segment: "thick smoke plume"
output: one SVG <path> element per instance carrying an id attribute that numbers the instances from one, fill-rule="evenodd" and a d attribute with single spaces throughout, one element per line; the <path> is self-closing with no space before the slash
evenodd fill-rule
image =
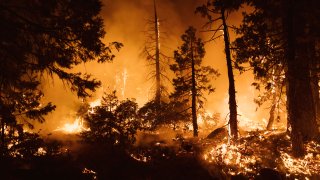
<path id="1" fill-rule="evenodd" d="M 153 98 L 152 87 L 152 81 L 147 81 L 146 77 L 151 67 L 147 66 L 146 58 L 141 55 L 146 37 L 144 32 L 147 27 L 147 22 L 153 18 L 153 0 L 104 0 L 104 7 L 101 14 L 105 21 L 105 28 L 107 32 L 105 39 L 106 43 L 114 41 L 119 41 L 125 45 L 116 55 L 114 62 L 104 64 L 92 63 L 82 64 L 75 68 L 75 71 L 92 74 L 96 78 L 102 81 L 102 87 L 95 92 L 89 101 L 93 101 L 100 97 L 104 91 L 109 91 L 116 90 L 120 99 L 131 98 L 135 98 L 140 106 L 149 100 Z M 161 30 L 166 34 L 165 39 L 162 39 L 162 49 L 167 56 L 173 56 L 173 51 L 181 44 L 180 35 L 186 30 L 188 26 L 193 26 L 198 29 L 198 36 L 206 40 L 210 39 L 211 33 L 200 32 L 206 20 L 195 13 L 195 8 L 205 2 L 205 0 L 157 0 L 158 15 L 161 20 Z M 223 46 L 223 38 L 206 44 L 206 55 L 203 64 L 210 65 L 221 73 L 220 77 L 212 83 L 217 92 L 210 94 L 207 98 L 206 110 L 221 114 L 222 121 L 228 115 L 228 89 L 226 68 L 226 64 Z M 44 101 L 51 101 L 57 105 L 57 110 L 47 117 L 47 121 L 43 124 L 36 127 L 41 128 L 43 132 L 47 133 L 75 119 L 75 113 L 82 101 L 65 88 L 63 83 L 56 79 L 43 85 L 44 90 L 46 95 Z M 253 101 L 256 92 L 250 85 L 253 81 L 253 77 L 250 72 L 242 74 L 236 73 L 236 87 L 239 112 L 241 114 L 240 118 L 247 118 L 257 121 L 261 121 L 262 115 L 267 116 L 267 113 L 256 112 L 256 106 Z M 229 24 L 238 25 L 241 19 L 240 13 L 230 15 L 228 20 Z M 231 40 L 235 38 L 234 32 L 230 32 L 231 36 Z"/>

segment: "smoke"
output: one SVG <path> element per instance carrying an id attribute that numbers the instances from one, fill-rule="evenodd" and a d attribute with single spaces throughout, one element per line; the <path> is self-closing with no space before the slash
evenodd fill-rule
<path id="1" fill-rule="evenodd" d="M 120 51 L 115 53 L 116 57 L 112 63 L 100 64 L 92 62 L 77 66 L 74 71 L 78 71 L 91 74 L 102 82 L 102 87 L 95 92 L 90 100 L 92 101 L 101 97 L 104 91 L 117 90 L 119 99 L 126 98 L 135 98 L 139 105 L 141 106 L 153 97 L 152 88 L 152 81 L 147 81 L 146 77 L 151 67 L 147 66 L 145 58 L 141 56 L 146 38 L 147 21 L 153 19 L 153 0 L 103 0 L 104 7 L 101 14 L 105 21 L 105 27 L 107 34 L 104 41 L 107 43 L 114 41 L 122 42 L 124 46 Z M 181 43 L 180 37 L 189 26 L 193 26 L 199 30 L 207 20 L 194 13 L 196 7 L 204 3 L 206 0 L 157 0 L 157 7 L 158 15 L 161 21 L 161 30 L 167 34 L 162 41 L 162 51 L 168 56 L 173 56 L 173 52 Z M 45 132 L 49 132 L 68 122 L 73 122 L 75 118 L 75 112 L 81 103 L 81 99 L 79 99 L 61 82 L 55 78 L 43 85 L 45 96 L 44 102 L 52 102 L 57 105 L 56 111 L 46 117 L 47 121 L 44 124 L 36 126 Z M 207 97 L 208 101 L 206 107 L 208 111 L 220 113 L 223 118 L 228 114 L 228 86 L 227 73 L 223 42 L 222 38 L 206 45 L 207 54 L 204 60 L 204 65 L 210 65 L 221 73 L 220 77 L 212 83 L 217 91 Z M 235 73 L 237 97 L 239 112 L 250 119 L 261 120 L 263 114 L 255 112 L 256 106 L 253 101 L 256 91 L 250 86 L 253 80 L 252 72 L 241 74 Z M 240 13 L 230 15 L 229 20 L 229 24 L 238 25 L 241 20 Z M 204 40 L 208 40 L 212 34 L 199 32 L 198 36 Z M 231 32 L 231 40 L 235 38 L 235 34 Z"/>

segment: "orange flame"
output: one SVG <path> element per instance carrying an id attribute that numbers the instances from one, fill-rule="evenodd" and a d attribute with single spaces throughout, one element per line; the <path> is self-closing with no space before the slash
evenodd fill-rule
<path id="1" fill-rule="evenodd" d="M 69 123 L 63 124 L 65 125 L 61 128 L 56 129 L 55 131 L 62 131 L 69 134 L 74 134 L 79 133 L 85 131 L 89 130 L 88 129 L 84 127 L 83 120 L 82 118 L 78 117 L 77 117 L 73 123 Z"/>

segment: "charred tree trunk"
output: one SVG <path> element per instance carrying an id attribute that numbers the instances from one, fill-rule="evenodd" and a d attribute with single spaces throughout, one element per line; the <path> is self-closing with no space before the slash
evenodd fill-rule
<path id="1" fill-rule="evenodd" d="M 270 114 L 267 126 L 267 130 L 271 130 L 274 123 L 275 116 L 276 102 L 276 95 L 274 95 L 273 99 L 273 103 L 269 113 L 269 116 Z"/>
<path id="2" fill-rule="evenodd" d="M 193 46 L 192 39 L 191 41 L 191 62 L 192 80 L 192 115 L 193 133 L 194 137 L 196 137 L 198 136 L 198 132 L 197 115 L 196 99 L 197 93 L 196 87 L 195 70 L 195 64 L 194 59 Z"/>
<path id="3" fill-rule="evenodd" d="M 312 139 L 317 136 L 317 129 L 315 115 L 315 110 L 312 95 L 310 74 L 310 59 L 305 55 L 306 51 L 306 44 L 302 42 L 304 27 L 302 24 L 298 24 L 301 20 L 294 10 L 295 5 L 293 0 L 288 0 L 287 5 L 288 7 L 287 12 L 287 16 L 285 20 L 285 25 L 287 32 L 287 47 L 286 52 L 288 71 L 287 69 L 288 87 L 288 98 L 288 121 L 292 127 L 291 134 L 292 147 L 293 151 L 295 157 L 300 157 L 304 155 L 304 141 Z"/>
<path id="4" fill-rule="evenodd" d="M 275 77 L 277 76 L 273 73 L 272 76 L 273 85 L 272 88 L 271 92 L 273 93 L 272 96 L 272 103 L 271 108 L 269 112 L 269 120 L 267 126 L 267 130 L 271 130 L 274 123 L 275 113 L 277 106 L 279 109 L 279 102 L 281 97 L 281 93 L 280 91 L 279 100 L 277 100 L 277 97 L 279 89 L 283 87 L 278 84 L 283 83 L 281 82 L 279 80 L 280 77 Z M 275 68 L 273 72 L 277 73 L 278 75 L 278 73 L 274 71 L 278 71 Z M 277 112 L 279 113 L 279 111 Z M 279 114 L 278 115 L 279 118 Z"/>
<path id="5" fill-rule="evenodd" d="M 312 92 L 313 98 L 315 109 L 316 119 L 318 124 L 318 128 L 320 125 L 320 102 L 319 95 L 320 97 L 319 91 L 320 91 L 318 83 L 319 83 L 319 79 L 316 75 L 312 73 L 312 82 L 311 84 L 312 88 Z"/>
<path id="6" fill-rule="evenodd" d="M 296 114 L 295 109 L 297 109 L 297 105 L 295 105 L 295 100 L 296 102 L 295 96 L 296 92 L 295 91 L 295 87 L 297 83 L 295 78 L 295 66 L 296 66 L 294 62 L 295 60 L 295 38 L 293 30 L 293 11 L 292 6 L 290 0 L 288 0 L 288 8 L 287 17 L 284 21 L 285 26 L 287 31 L 287 35 L 286 40 L 287 38 L 286 58 L 288 67 L 287 72 L 287 77 L 288 81 L 287 86 L 287 96 L 288 102 L 287 106 L 288 110 L 288 123 L 290 124 L 291 130 L 291 137 L 292 149 L 295 157 L 303 156 L 304 152 L 304 146 L 301 133 L 298 126 L 297 127 L 297 122 L 299 121 L 298 117 L 295 117 Z"/>
<path id="7" fill-rule="evenodd" d="M 0 99 L 0 115 L 1 125 L 0 123 L 1 128 L 1 132 L 0 136 L 1 134 L 0 141 L 1 139 L 0 150 L 0 156 L 4 155 L 6 147 L 5 142 L 5 118 L 4 118 L 6 113 L 5 112 L 5 107 L 2 101 L 2 99 Z M 1 81 L 0 84 L 0 98 L 2 98 L 1 94 L 3 86 L 3 81 Z"/>
<path id="8" fill-rule="evenodd" d="M 156 88 L 155 101 L 158 107 L 159 105 L 160 107 L 161 99 L 161 84 L 160 80 L 161 76 L 160 71 L 160 44 L 159 37 L 160 39 L 159 22 L 156 8 L 156 4 L 155 0 L 154 1 L 154 10 L 155 16 L 154 14 L 154 19 L 155 41 L 155 60 L 156 70 L 155 74 L 156 80 Z"/>
<path id="9" fill-rule="evenodd" d="M 294 98 L 296 99 L 295 104 L 296 108 L 295 112 L 298 119 L 297 125 L 300 129 L 304 140 L 309 140 L 313 139 L 318 136 L 318 132 L 316 118 L 316 99 L 314 99 L 313 94 L 312 88 L 311 67 L 313 57 L 310 53 L 310 46 L 311 42 L 308 39 L 308 34 L 306 34 L 306 23 L 301 23 L 306 21 L 302 18 L 298 17 L 296 21 L 297 25 L 293 27 L 297 30 L 296 51 L 295 49 L 296 55 L 295 60 L 294 75 L 296 82 L 296 93 Z"/>
<path id="10" fill-rule="evenodd" d="M 5 138 L 5 123 L 3 118 L 0 118 L 1 120 L 1 144 L 0 149 L 1 147 L 1 152 L 0 152 L 1 154 L 0 155 L 4 155 L 6 147 Z"/>
<path id="11" fill-rule="evenodd" d="M 311 55 L 310 59 L 311 57 L 311 86 L 313 98 L 313 100 L 315 108 L 316 120 L 318 124 L 318 128 L 320 125 L 320 106 L 319 81 L 318 72 L 320 68 L 320 61 L 316 55 L 316 44 L 314 39 L 312 37 L 311 42 L 309 47 L 311 52 L 307 53 Z"/>
<path id="12" fill-rule="evenodd" d="M 229 36 L 227 23 L 226 22 L 225 11 L 223 8 L 221 11 L 221 15 L 223 26 L 225 49 L 227 65 L 228 72 L 229 86 L 229 103 L 230 117 L 229 122 L 231 139 L 236 140 L 238 139 L 237 115 L 237 111 L 236 96 L 235 85 L 233 71 L 231 56 L 230 45 L 230 41 Z"/>
<path id="13" fill-rule="evenodd" d="M 289 82 L 288 75 L 289 77 L 288 73 L 289 74 L 287 69 L 286 68 L 285 77 L 286 75 L 286 80 L 285 84 L 286 88 L 286 98 L 287 96 L 286 104 L 287 120 L 287 126 L 286 133 L 289 134 L 290 134 L 292 129 L 291 126 L 290 118 L 289 113 L 289 106 L 290 102 L 289 95 Z M 289 56 L 288 55 L 288 53 L 286 53 L 286 56 Z M 287 58 L 288 58 L 288 57 L 285 57 Z"/>
<path id="14" fill-rule="evenodd" d="M 320 98 L 319 100 L 320 96 L 319 91 L 320 91 L 318 83 L 319 83 L 319 79 L 317 75 L 316 76 L 315 72 L 311 72 L 312 78 L 312 80 L 311 84 L 313 97 L 315 109 L 316 118 L 318 125 L 319 128 L 320 124 Z"/>

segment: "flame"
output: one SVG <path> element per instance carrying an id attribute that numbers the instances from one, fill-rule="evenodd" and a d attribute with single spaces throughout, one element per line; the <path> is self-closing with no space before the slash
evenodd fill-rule
<path id="1" fill-rule="evenodd" d="M 46 155 L 47 151 L 42 147 L 39 147 L 36 153 L 34 154 L 37 156 L 41 156 Z"/>
<path id="2" fill-rule="evenodd" d="M 93 114 L 94 112 L 95 114 L 94 109 L 94 108 L 101 105 L 101 99 L 97 99 L 94 101 L 89 103 L 90 109 L 89 108 L 88 112 Z"/>
<path id="3" fill-rule="evenodd" d="M 216 122 L 214 122 L 214 113 L 210 112 L 212 111 L 206 110 L 205 111 L 202 115 L 200 112 L 197 116 L 198 124 L 201 126 L 212 125 L 216 125 Z"/>
<path id="4" fill-rule="evenodd" d="M 89 103 L 90 108 L 94 108 L 94 107 L 102 105 L 101 104 L 101 99 L 96 99 L 96 100 Z"/>
<path id="5" fill-rule="evenodd" d="M 242 110 L 239 108 L 238 107 L 238 111 L 239 117 L 238 115 L 239 126 L 240 128 L 245 130 L 247 131 L 251 131 L 262 130 L 266 129 L 267 123 L 268 123 L 266 119 L 264 118 L 261 120 L 253 119 L 253 117 L 250 117 L 246 115 L 245 110 L 246 109 Z"/>
<path id="6" fill-rule="evenodd" d="M 128 76 L 128 72 L 126 68 L 124 68 L 122 72 L 117 72 L 115 76 L 115 81 L 114 90 L 120 90 L 121 96 L 124 100 L 125 96 L 125 92 L 127 83 Z"/>
<path id="7" fill-rule="evenodd" d="M 94 171 L 90 169 L 86 168 L 85 167 L 82 171 L 82 174 L 89 174 L 93 177 L 91 178 L 95 180 L 97 179 L 97 173 Z"/>
<path id="8" fill-rule="evenodd" d="M 306 175 L 319 174 L 320 172 L 320 156 L 317 152 L 317 150 L 320 150 L 320 145 L 313 141 L 311 141 L 306 145 L 306 149 L 307 153 L 304 157 L 300 158 L 295 158 L 283 151 L 280 152 L 280 157 L 284 165 L 287 172 L 291 174 L 302 174 Z"/>
<path id="9" fill-rule="evenodd" d="M 69 134 L 74 134 L 79 133 L 85 131 L 89 130 L 88 129 L 84 127 L 83 120 L 81 117 L 77 117 L 73 123 L 69 123 L 63 124 L 65 125 L 61 128 L 58 128 L 54 131 L 62 131 Z"/>
<path id="10" fill-rule="evenodd" d="M 219 120 L 219 114 L 211 112 L 212 111 L 206 110 L 205 111 L 197 114 L 197 120 L 199 129 L 199 133 L 205 135 L 209 134 L 212 130 L 213 129 L 215 129 Z M 191 122 L 188 126 L 189 129 L 193 129 Z"/>
<path id="11" fill-rule="evenodd" d="M 122 74 L 123 80 L 123 87 L 121 88 L 121 92 L 122 98 L 125 98 L 125 94 L 126 84 L 128 77 L 127 69 L 125 67 Z"/>
<path id="12" fill-rule="evenodd" d="M 210 151 L 208 153 L 204 154 L 204 159 L 209 161 L 210 163 L 218 159 L 215 158 L 218 158 L 220 162 L 221 162 L 227 165 L 240 164 L 241 167 L 240 159 L 241 160 L 243 160 L 238 146 L 224 143 L 222 144 L 217 146 Z"/>
<path id="13" fill-rule="evenodd" d="M 258 134 L 254 133 L 250 134 L 243 138 L 236 144 L 221 143 L 217 144 L 215 142 L 211 144 L 202 156 L 204 161 L 208 163 L 208 166 L 213 165 L 213 167 L 218 166 L 222 168 L 224 172 L 231 175 L 242 174 L 249 176 L 255 176 L 261 168 L 269 168 L 283 173 L 287 175 L 287 177 L 311 177 L 314 175 L 320 174 L 320 144 L 312 141 L 306 144 L 306 155 L 301 158 L 295 158 L 289 154 L 291 152 L 290 140 L 287 136 L 284 136 L 282 131 L 272 132 L 265 131 L 267 132 Z M 277 134 L 281 139 L 281 146 L 273 144 L 272 140 Z M 277 162 L 275 163 L 269 163 L 271 162 Z"/>
<path id="14" fill-rule="evenodd" d="M 151 157 L 147 157 L 143 155 L 138 154 L 138 155 L 133 154 L 129 155 L 135 160 L 137 161 L 144 162 L 145 163 L 149 161 Z"/>

